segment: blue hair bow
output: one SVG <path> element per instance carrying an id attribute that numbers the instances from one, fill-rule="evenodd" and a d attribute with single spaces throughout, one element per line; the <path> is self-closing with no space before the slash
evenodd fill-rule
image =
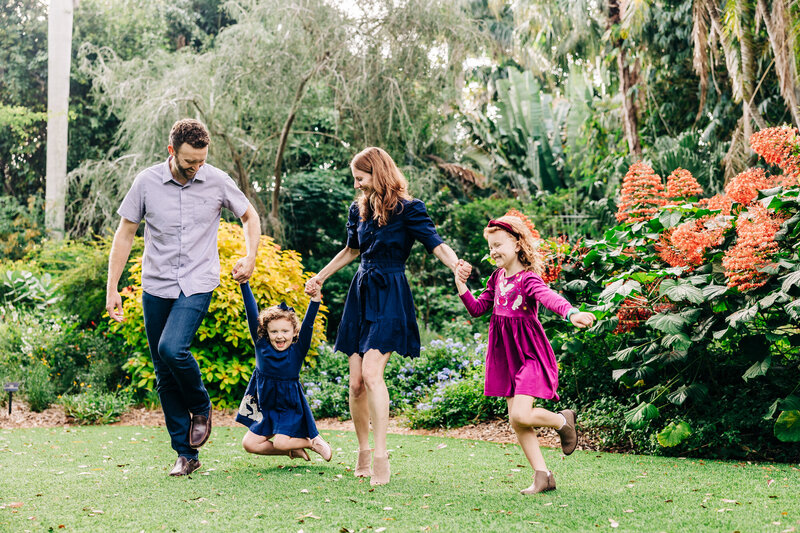
<path id="1" fill-rule="evenodd" d="M 282 310 L 285 311 L 294 312 L 294 308 L 292 307 L 286 306 L 288 305 L 284 302 L 286 301 L 282 301 L 277 307 Z"/>

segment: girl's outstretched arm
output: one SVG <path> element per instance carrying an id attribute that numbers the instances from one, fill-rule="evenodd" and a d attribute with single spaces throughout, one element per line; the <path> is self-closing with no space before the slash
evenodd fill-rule
<path id="1" fill-rule="evenodd" d="M 315 318 L 319 309 L 320 303 L 319 299 L 312 299 L 307 309 L 301 325 L 297 343 L 295 353 L 301 360 L 304 359 L 310 347 L 312 337 Z"/>
<path id="2" fill-rule="evenodd" d="M 464 291 L 459 288 L 459 294 L 462 302 L 471 316 L 476 317 L 483 315 L 493 307 L 495 292 L 495 286 L 498 270 L 497 270 L 490 276 L 485 289 L 476 300 L 469 290 L 466 290 L 466 285 L 462 283 Z M 456 272 L 457 287 L 460 281 Z"/>
<path id="3" fill-rule="evenodd" d="M 241 293 L 242 292 L 248 324 L 251 335 L 254 342 L 257 340 L 258 336 L 257 332 L 258 328 L 258 320 L 259 310 L 253 294 L 248 282 L 240 284 Z"/>
<path id="4" fill-rule="evenodd" d="M 571 303 L 558 293 L 552 290 L 542 279 L 539 275 L 526 275 L 524 289 L 527 297 L 533 299 L 551 311 L 566 319 L 569 311 L 574 308 Z"/>

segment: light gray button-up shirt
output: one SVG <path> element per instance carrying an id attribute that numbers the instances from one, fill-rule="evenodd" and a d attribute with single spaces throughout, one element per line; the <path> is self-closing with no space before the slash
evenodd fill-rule
<path id="1" fill-rule="evenodd" d="M 222 206 L 228 209 L 240 218 L 251 204 L 226 173 L 208 164 L 203 165 L 192 179 L 183 186 L 173 179 L 168 161 L 149 167 L 137 176 L 117 212 L 122 217 L 135 223 L 145 220 L 142 287 L 148 294 L 164 298 L 178 298 L 181 291 L 186 296 L 211 291 L 219 285 L 220 267 L 217 237 Z"/>

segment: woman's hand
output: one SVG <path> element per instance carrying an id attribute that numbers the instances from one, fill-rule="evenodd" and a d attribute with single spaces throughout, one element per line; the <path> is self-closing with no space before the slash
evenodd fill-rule
<path id="1" fill-rule="evenodd" d="M 588 312 L 578 312 L 574 313 L 570 316 L 570 320 L 573 325 L 579 328 L 586 328 L 591 327 L 595 319 L 595 317 L 592 313 Z"/>
<path id="2" fill-rule="evenodd" d="M 313 297 L 316 294 L 320 294 L 323 282 L 318 275 L 311 278 L 306 282 L 305 287 L 305 293 Z"/>

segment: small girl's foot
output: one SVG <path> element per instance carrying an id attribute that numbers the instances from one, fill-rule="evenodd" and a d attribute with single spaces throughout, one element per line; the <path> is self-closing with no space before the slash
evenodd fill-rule
<path id="1" fill-rule="evenodd" d="M 556 487 L 553 475 L 551 471 L 542 471 L 536 470 L 533 484 L 529 487 L 520 491 L 522 494 L 527 495 L 554 490 L 556 489 Z"/>
<path id="2" fill-rule="evenodd" d="M 322 456 L 325 461 L 330 461 L 332 457 L 332 450 L 329 444 L 319 435 L 311 440 L 311 449 L 317 453 Z"/>
<path id="3" fill-rule="evenodd" d="M 577 445 L 576 414 L 574 410 L 569 409 L 563 410 L 558 413 L 564 417 L 565 422 L 561 428 L 556 430 L 560 437 L 561 442 L 562 452 L 565 455 L 570 455 L 575 449 Z"/>
<path id="4" fill-rule="evenodd" d="M 370 480 L 370 485 L 384 485 L 389 483 L 390 477 L 390 470 L 389 459 L 388 455 L 383 457 L 375 456 L 373 460 L 373 473 Z"/>
<path id="5" fill-rule="evenodd" d="M 301 458 L 306 461 L 310 461 L 310 458 L 307 453 L 304 449 L 300 448 L 301 449 L 292 449 L 288 450 L 288 456 L 292 459 L 297 458 Z"/>
<path id="6" fill-rule="evenodd" d="M 359 450 L 358 454 L 358 458 L 356 468 L 354 473 L 355 477 L 368 477 L 372 475 L 371 464 L 371 458 L 372 450 L 371 449 L 367 450 Z"/>

